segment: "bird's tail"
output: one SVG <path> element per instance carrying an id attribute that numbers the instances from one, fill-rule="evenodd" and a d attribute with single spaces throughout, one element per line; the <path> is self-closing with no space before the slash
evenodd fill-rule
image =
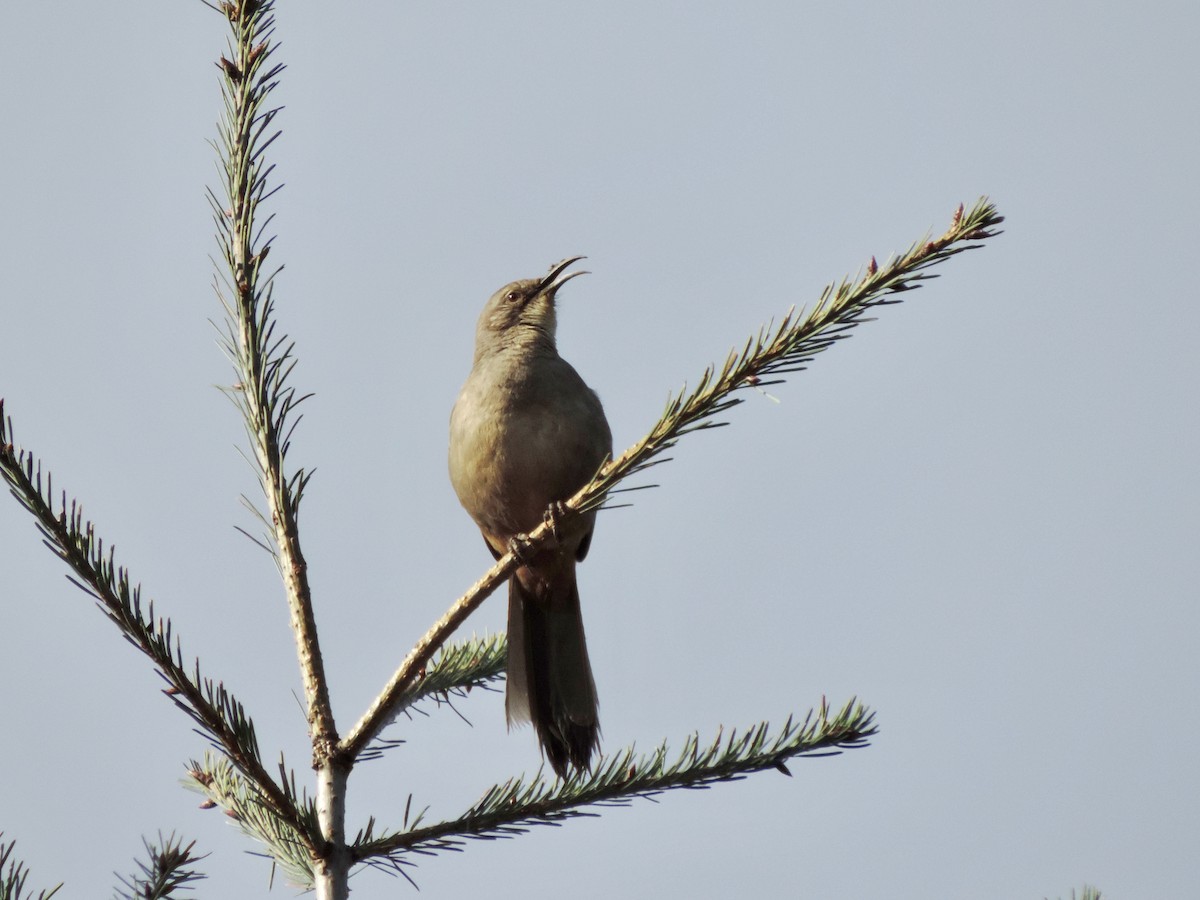
<path id="1" fill-rule="evenodd" d="M 589 661 L 573 563 L 558 570 L 550 582 L 527 586 L 515 573 L 509 581 L 508 654 L 506 712 L 509 726 L 531 720 L 547 759 L 558 776 L 566 778 L 569 765 L 581 770 L 590 768 L 590 759 L 599 744 L 598 700 Z"/>

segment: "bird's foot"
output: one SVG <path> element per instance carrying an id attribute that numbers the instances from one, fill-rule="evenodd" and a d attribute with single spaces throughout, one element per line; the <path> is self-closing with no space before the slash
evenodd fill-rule
<path id="1" fill-rule="evenodd" d="M 508 550 L 515 558 L 521 566 L 530 566 L 534 555 L 530 540 L 527 534 L 523 533 L 518 533 L 510 538 L 508 542 Z"/>
<path id="2" fill-rule="evenodd" d="M 530 566 L 537 555 L 528 535 L 524 533 L 519 533 L 512 536 L 508 542 L 508 551 L 514 555 L 521 566 Z M 566 506 L 560 501 L 556 501 L 548 507 L 543 516 L 543 520 L 555 545 L 562 543 L 562 533 L 560 525 L 560 520 L 568 511 Z"/>
<path id="3" fill-rule="evenodd" d="M 562 539 L 560 527 L 560 520 L 567 513 L 567 509 L 564 503 L 560 501 L 554 501 L 547 509 L 544 514 L 544 521 L 556 543 L 561 543 Z"/>

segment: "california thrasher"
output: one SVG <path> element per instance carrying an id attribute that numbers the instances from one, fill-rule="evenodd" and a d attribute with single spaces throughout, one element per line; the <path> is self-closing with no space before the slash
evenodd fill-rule
<path id="1" fill-rule="evenodd" d="M 555 504 L 565 500 L 589 481 L 612 450 L 611 432 L 598 397 L 556 350 L 556 291 L 582 271 L 563 274 L 581 256 L 556 264 L 544 278 L 515 281 L 496 292 L 485 305 L 477 325 L 473 367 L 452 411 L 450 423 L 449 477 L 461 503 L 479 527 L 495 559 L 514 547 L 521 553 L 523 536 L 537 527 Z M 506 713 L 509 725 L 531 720 L 549 763 L 560 777 L 567 777 L 568 765 L 586 770 L 599 742 L 598 702 L 588 657 L 576 579 L 576 563 L 587 555 L 596 518 L 593 510 L 560 529 L 540 551 L 526 551 L 509 582 Z"/>

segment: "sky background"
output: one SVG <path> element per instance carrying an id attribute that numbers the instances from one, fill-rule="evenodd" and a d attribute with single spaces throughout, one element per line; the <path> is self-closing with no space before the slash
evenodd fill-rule
<path id="1" fill-rule="evenodd" d="M 823 285 L 946 227 L 956 204 L 989 194 L 1007 218 L 1004 235 L 938 268 L 941 276 L 771 391 L 780 403 L 750 392 L 726 428 L 685 439 L 632 508 L 603 513 L 580 581 L 607 751 L 786 717 L 857 695 L 879 714 L 871 747 L 714 787 L 425 860 L 414 873 L 425 897 L 747 897 L 1044 898 L 1094 884 L 1116 900 L 1191 895 L 1200 881 L 1199 677 L 1199 305 L 1195 282 L 1197 9 L 1194 3 L 1018 3 L 281 3 L 281 138 L 269 152 L 285 187 L 272 201 L 279 323 L 297 342 L 296 388 L 311 392 L 290 461 L 317 469 L 300 519 L 338 726 L 351 727 L 419 635 L 491 562 L 444 474 L 448 414 L 470 364 L 475 319 L 490 292 L 568 255 L 587 254 L 590 271 L 560 295 L 559 348 L 603 398 L 619 450 L 644 434 L 671 392 L 792 304 L 813 303 Z M 272 561 L 233 527 L 254 525 L 237 498 L 256 489 L 237 412 L 214 386 L 234 379 L 215 343 L 209 208 L 224 21 L 198 1 L 5 5 L 0 13 L 0 388 L 20 442 L 41 457 L 201 662 L 248 706 L 268 760 L 281 751 L 306 779 L 308 754 L 293 643 Z M 0 502 L 0 826 L 43 887 L 66 880 L 65 897 L 103 896 L 154 832 L 177 830 L 209 854 L 201 897 L 262 897 L 270 870 L 236 828 L 178 785 L 188 759 L 205 749 L 147 664 L 72 585 L 17 503 Z M 432 820 L 458 815 L 492 783 L 539 765 L 531 732 L 505 733 L 501 694 L 476 693 L 452 713 L 395 725 L 404 747 L 353 773 L 349 825 L 399 826 L 409 792 Z M 356 899 L 414 895 L 405 881 L 367 872 L 352 882 Z M 502 629 L 505 603 L 498 594 L 466 625 L 466 633 Z"/>

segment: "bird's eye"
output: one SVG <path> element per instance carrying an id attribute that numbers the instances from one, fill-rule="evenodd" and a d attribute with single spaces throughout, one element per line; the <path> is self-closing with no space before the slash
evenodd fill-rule
<path id="1" fill-rule="evenodd" d="M 507 293 L 505 297 L 505 300 L 511 303 L 519 300 L 521 296 L 519 292 L 514 290 Z"/>

